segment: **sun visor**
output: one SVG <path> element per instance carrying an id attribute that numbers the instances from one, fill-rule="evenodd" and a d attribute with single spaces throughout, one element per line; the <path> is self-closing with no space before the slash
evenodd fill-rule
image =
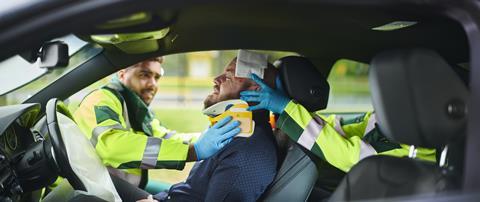
<path id="1" fill-rule="evenodd" d="M 118 48 L 124 52 L 130 54 L 138 54 L 152 52 L 159 50 L 158 39 L 164 38 L 169 32 L 169 28 L 165 28 L 160 30 L 147 32 L 134 33 L 114 34 L 92 35 L 91 38 L 94 41 L 101 44 L 111 44 Z"/>

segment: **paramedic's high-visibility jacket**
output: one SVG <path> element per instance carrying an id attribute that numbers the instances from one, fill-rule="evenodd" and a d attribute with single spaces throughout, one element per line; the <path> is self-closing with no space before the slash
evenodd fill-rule
<path id="1" fill-rule="evenodd" d="M 321 115 L 316 112 L 312 113 L 306 110 L 303 106 L 291 100 L 287 105 L 284 111 L 279 117 L 277 123 L 277 127 L 289 136 L 289 138 L 295 141 L 321 159 L 344 172 L 348 172 L 357 162 L 366 157 L 373 155 L 387 155 L 399 157 L 408 156 L 410 147 L 409 145 L 400 144 L 392 142 L 378 132 L 375 126 L 376 121 L 374 113 L 367 113 L 362 117 L 348 121 L 342 120 L 337 116 L 333 115 L 326 117 Z M 416 158 L 431 161 L 436 161 L 435 149 L 417 148 Z"/>
<path id="2" fill-rule="evenodd" d="M 150 111 L 137 95 L 116 81 L 100 89 L 94 91 L 86 96 L 74 114 L 75 120 L 83 132 L 90 140 L 104 164 L 108 167 L 110 172 L 128 181 L 133 184 L 143 187 L 146 183 L 148 177 L 148 173 L 146 169 L 159 168 L 177 169 L 180 170 L 184 168 L 185 163 L 189 146 L 189 142 L 188 137 L 181 136 L 161 126 L 159 120 L 155 119 Z"/>

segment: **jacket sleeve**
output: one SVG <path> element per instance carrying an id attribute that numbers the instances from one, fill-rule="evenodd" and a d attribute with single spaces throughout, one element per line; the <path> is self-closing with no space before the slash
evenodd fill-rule
<path id="1" fill-rule="evenodd" d="M 291 139 L 310 151 L 318 157 L 343 171 L 347 172 L 350 168 L 360 160 L 368 156 L 377 154 L 374 148 L 362 140 L 362 135 L 366 129 L 368 124 L 368 116 L 366 123 L 363 121 L 356 127 L 356 131 L 348 134 L 344 132 L 339 120 L 336 116 L 322 117 L 314 113 L 308 112 L 303 106 L 292 101 L 287 104 L 284 112 L 280 116 L 277 123 L 279 128 L 288 135 Z"/>
<path id="2" fill-rule="evenodd" d="M 186 144 L 192 143 L 196 141 L 200 135 L 200 133 L 178 133 L 174 130 L 171 130 L 161 125 L 159 120 L 155 118 L 155 119 L 152 120 L 151 124 L 153 132 L 153 135 L 156 137 L 165 139 L 176 140 L 184 142 Z"/>
<path id="3" fill-rule="evenodd" d="M 126 127 L 126 123 L 122 114 L 122 104 L 111 92 L 101 89 L 93 92 L 84 99 L 79 107 L 75 112 L 74 117 L 78 125 L 84 133 L 90 140 L 105 165 L 120 169 L 137 168 L 142 168 L 146 169 L 155 168 L 183 169 L 187 156 L 189 145 L 178 139 L 167 139 L 159 137 L 150 137 L 141 132 L 136 132 Z"/>
<path id="4" fill-rule="evenodd" d="M 378 132 L 376 125 L 376 118 L 373 113 L 369 112 L 362 116 L 349 120 L 342 120 L 338 117 L 334 115 L 328 117 L 324 117 L 318 114 L 307 111 L 303 106 L 292 101 L 287 104 L 284 112 L 280 116 L 277 125 L 291 139 L 310 151 L 318 157 L 343 171 L 348 172 L 357 162 L 366 157 L 377 154 L 395 156 L 399 157 L 408 156 L 409 150 L 409 145 L 400 144 L 390 141 Z M 426 148 L 417 148 L 417 158 L 429 161 L 434 161 L 435 157 L 435 150 Z"/>

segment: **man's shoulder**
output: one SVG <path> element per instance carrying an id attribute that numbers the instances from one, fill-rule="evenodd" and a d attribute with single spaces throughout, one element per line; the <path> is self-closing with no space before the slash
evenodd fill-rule
<path id="1" fill-rule="evenodd" d="M 268 156 L 276 157 L 276 145 L 275 141 L 273 137 L 273 132 L 268 128 L 264 127 L 260 127 L 256 126 L 254 133 L 251 137 L 247 138 L 243 137 L 238 137 L 234 138 L 232 142 L 225 148 L 225 153 L 230 153 L 234 152 L 240 155 L 249 155 L 260 154 Z"/>
<path id="2" fill-rule="evenodd" d="M 85 97 L 82 101 L 80 105 L 80 106 L 85 105 L 113 105 L 111 104 L 117 105 L 121 105 L 121 100 L 113 93 L 109 90 L 103 88 L 99 88 L 94 90 L 87 95 Z"/>

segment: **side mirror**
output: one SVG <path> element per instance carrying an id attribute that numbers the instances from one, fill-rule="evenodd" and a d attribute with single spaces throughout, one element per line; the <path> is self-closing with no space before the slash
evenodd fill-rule
<path id="1" fill-rule="evenodd" d="M 20 56 L 27 61 L 32 64 L 36 62 L 39 57 L 40 61 L 39 67 L 48 69 L 66 67 L 69 63 L 69 56 L 68 45 L 61 41 L 54 41 L 50 42 L 44 43 L 41 47 L 21 53 Z"/>

